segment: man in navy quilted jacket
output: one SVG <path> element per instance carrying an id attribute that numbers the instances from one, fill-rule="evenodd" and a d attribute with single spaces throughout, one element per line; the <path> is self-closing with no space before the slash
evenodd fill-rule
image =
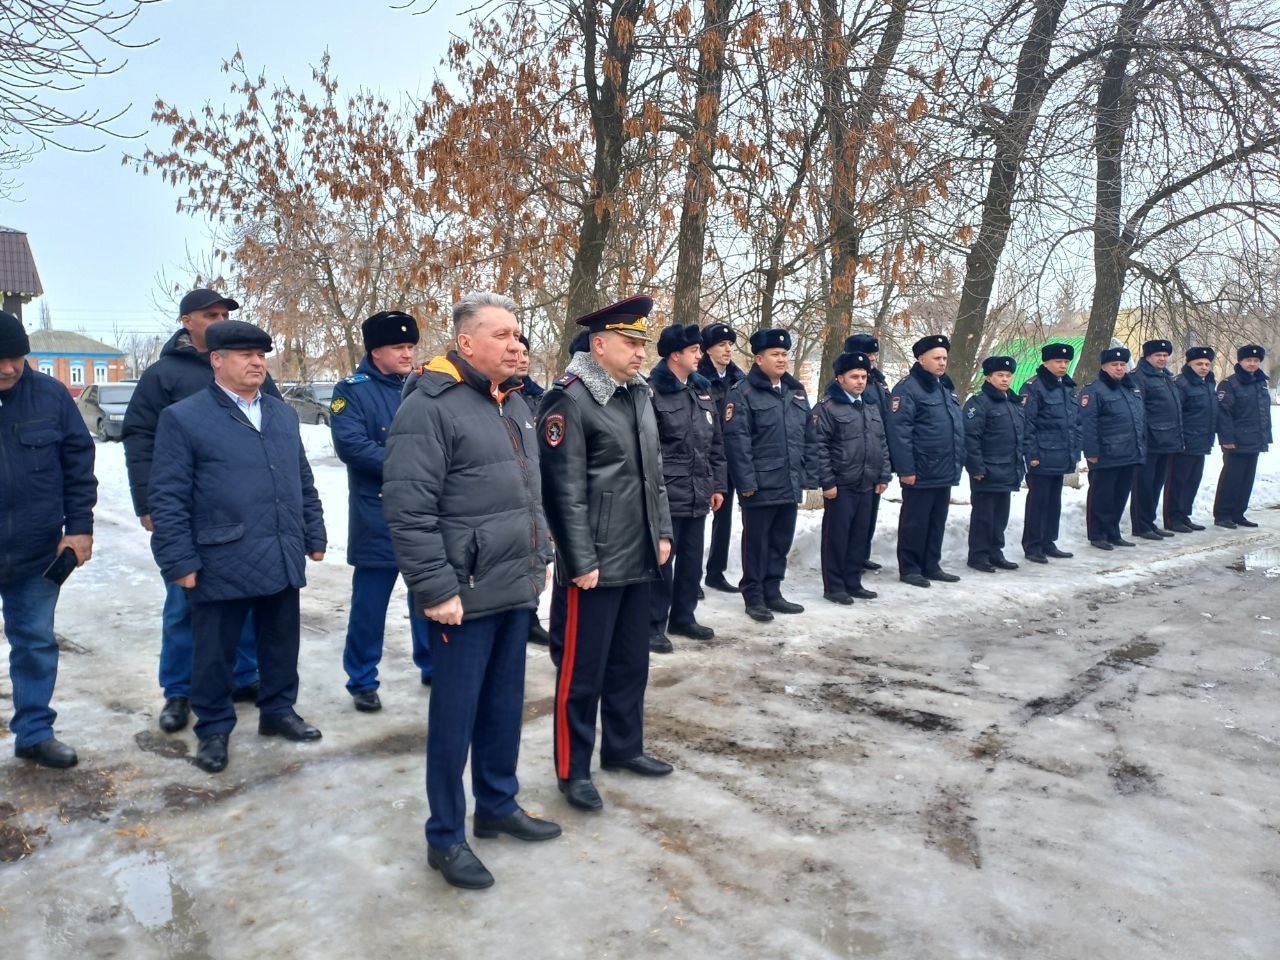
<path id="1" fill-rule="evenodd" d="M 260 734 L 298 741 L 318 740 L 322 734 L 293 711 L 298 692 L 299 590 L 305 583 L 305 560 L 321 561 L 327 544 L 321 505 L 301 441 L 298 416 L 285 402 L 260 392 L 266 375 L 265 355 L 272 347 L 270 336 L 250 323 L 228 320 L 212 324 L 205 332 L 215 383 L 164 410 L 158 424 L 149 496 L 154 531 L 151 548 L 165 580 L 189 591 L 194 645 L 191 701 L 199 744 L 195 763 L 213 774 L 226 767 L 228 738 L 237 721 L 231 697 L 236 645 L 246 617 L 253 616 L 256 627 L 261 684 L 257 700 Z"/>

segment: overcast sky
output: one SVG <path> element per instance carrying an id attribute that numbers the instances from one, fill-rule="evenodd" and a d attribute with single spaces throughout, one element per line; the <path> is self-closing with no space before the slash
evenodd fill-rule
<path id="1" fill-rule="evenodd" d="M 196 253 L 210 248 L 206 223 L 176 212 L 176 189 L 120 163 L 123 153 L 140 153 L 145 145 L 168 146 L 169 133 L 153 129 L 149 117 L 157 97 L 189 114 L 207 102 L 227 103 L 231 78 L 219 68 L 239 48 L 251 73 L 265 72 L 269 80 L 310 81 L 310 68 L 327 48 L 342 90 L 369 87 L 392 99 L 427 92 L 450 34 L 466 27 L 458 12 L 470 5 L 457 0 L 439 0 L 431 12 L 415 16 L 382 0 L 172 0 L 144 8 L 128 37 L 135 42 L 156 38 L 156 44 L 128 53 L 129 62 L 118 75 L 94 80 L 80 100 L 110 113 L 132 102 L 131 110 L 114 125 L 119 131 L 145 135 L 137 141 L 106 140 L 98 152 L 84 155 L 48 148 L 16 172 L 14 196 L 0 200 L 0 224 L 27 231 L 46 294 L 23 309 L 29 328 L 37 321 L 41 299 L 50 306 L 54 328 L 76 330 L 110 341 L 114 331 L 160 332 L 177 324 L 153 305 L 160 270 L 174 282 L 185 283 L 186 244 Z"/>

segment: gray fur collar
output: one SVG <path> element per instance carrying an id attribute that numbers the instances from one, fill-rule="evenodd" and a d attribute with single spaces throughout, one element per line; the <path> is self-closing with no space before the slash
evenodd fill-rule
<path id="1" fill-rule="evenodd" d="M 591 353 L 575 353 L 566 369 L 566 373 L 578 377 L 597 403 L 602 406 L 606 405 L 618 388 L 617 382 L 595 359 Z M 648 385 L 644 379 L 638 375 L 629 380 L 628 387 L 648 390 Z"/>

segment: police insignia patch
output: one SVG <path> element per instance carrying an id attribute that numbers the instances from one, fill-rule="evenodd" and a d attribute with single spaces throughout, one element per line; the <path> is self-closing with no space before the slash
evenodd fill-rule
<path id="1" fill-rule="evenodd" d="M 1086 393 L 1080 396 L 1079 401 L 1079 405 L 1082 407 L 1087 407 L 1089 401 L 1090 395 Z"/>
<path id="2" fill-rule="evenodd" d="M 975 407 L 971 406 L 966 409 L 966 417 L 969 419 L 974 419 L 977 411 Z"/>
<path id="3" fill-rule="evenodd" d="M 731 402 L 726 405 L 724 415 L 725 422 L 728 422 L 732 420 L 734 413 L 734 404 Z"/>
<path id="4" fill-rule="evenodd" d="M 565 433 L 565 417 L 561 414 L 553 414 L 547 417 L 543 427 L 544 438 L 549 447 L 555 448 L 563 441 Z"/>
<path id="5" fill-rule="evenodd" d="M 1021 401 L 1021 405 L 1024 406 L 1028 405 L 1029 400 L 1031 395 L 1027 394 L 1022 396 Z"/>
<path id="6" fill-rule="evenodd" d="M 901 396 L 893 396 L 891 402 L 891 412 L 895 413 L 899 411 L 901 407 Z"/>
<path id="7" fill-rule="evenodd" d="M 704 414 L 709 425 L 714 423 L 714 419 L 711 412 L 708 410 L 704 410 Z"/>
<path id="8" fill-rule="evenodd" d="M 345 398 L 339 396 L 332 399 L 329 406 L 330 412 L 333 414 L 340 414 L 347 408 L 347 402 Z"/>

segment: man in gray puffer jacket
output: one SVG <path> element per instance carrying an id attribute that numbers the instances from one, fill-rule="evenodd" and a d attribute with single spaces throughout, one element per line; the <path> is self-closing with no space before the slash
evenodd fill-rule
<path id="1" fill-rule="evenodd" d="M 520 346 L 515 302 L 494 293 L 471 293 L 452 308 L 456 349 L 426 364 L 393 419 L 383 469 L 383 507 L 400 569 L 412 593 L 415 608 L 428 619 L 433 672 L 427 739 L 428 864 L 453 885 L 474 890 L 492 885 L 494 878 L 465 843 L 466 800 L 462 777 L 470 754 L 475 801 L 474 834 L 486 838 L 505 834 L 524 840 L 548 840 L 561 834 L 558 825 L 529 817 L 518 805 L 516 768 L 523 706 L 526 643 L 530 616 L 545 585 L 552 553 L 541 501 L 539 452 L 532 418 L 515 374 Z"/>

